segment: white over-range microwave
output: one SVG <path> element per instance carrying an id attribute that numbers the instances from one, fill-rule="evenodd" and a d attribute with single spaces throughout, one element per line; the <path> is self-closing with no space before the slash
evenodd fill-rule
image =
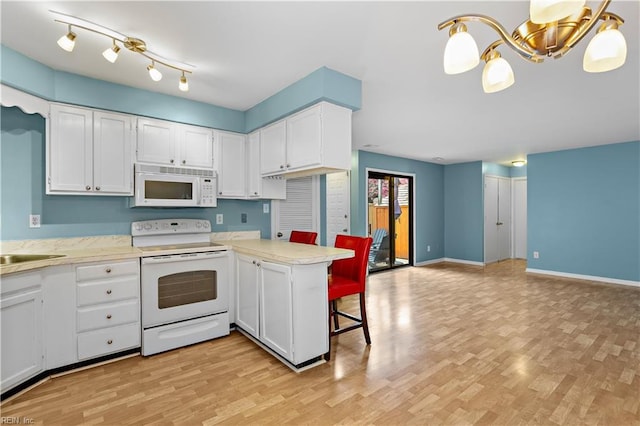
<path id="1" fill-rule="evenodd" d="M 153 165 L 137 163 L 135 167 L 134 188 L 135 194 L 132 200 L 132 207 L 217 207 L 216 193 L 217 189 L 217 176 L 213 170 L 197 169 Z"/>

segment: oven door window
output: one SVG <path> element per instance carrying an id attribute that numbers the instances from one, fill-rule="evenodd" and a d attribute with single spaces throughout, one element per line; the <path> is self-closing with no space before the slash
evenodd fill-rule
<path id="1" fill-rule="evenodd" d="M 216 300 L 218 296 L 217 285 L 217 271 L 211 270 L 199 270 L 179 273 L 163 276 L 158 279 L 158 308 L 162 309 L 202 302 Z"/>

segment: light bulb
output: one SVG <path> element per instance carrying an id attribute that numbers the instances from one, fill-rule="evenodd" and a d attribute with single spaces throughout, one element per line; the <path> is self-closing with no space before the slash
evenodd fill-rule
<path id="1" fill-rule="evenodd" d="M 183 72 L 182 76 L 180 77 L 179 84 L 179 90 L 183 91 L 185 92 L 189 90 L 189 87 L 188 82 Z"/>
<path id="2" fill-rule="evenodd" d="M 532 23 L 539 24 L 544 24 L 557 21 L 579 12 L 585 4 L 585 0 L 530 0 L 530 19 Z"/>
<path id="3" fill-rule="evenodd" d="M 514 84 L 514 76 L 512 68 L 506 60 L 500 57 L 499 53 L 494 51 L 483 69 L 482 79 L 483 89 L 485 93 L 494 93 L 505 89 Z"/>
<path id="4" fill-rule="evenodd" d="M 152 64 L 147 67 L 150 76 L 153 81 L 159 81 L 162 79 L 162 75 L 160 71 L 159 71 L 154 67 L 154 63 L 152 61 Z"/>
<path id="5" fill-rule="evenodd" d="M 450 33 L 450 37 L 446 45 L 444 53 L 444 71 L 448 74 L 459 74 L 470 70 L 479 64 L 479 56 L 477 44 L 471 35 L 466 32 L 466 27 L 462 24 L 455 24 Z"/>
<path id="6" fill-rule="evenodd" d="M 60 38 L 57 42 L 57 43 L 60 47 L 66 51 L 71 52 L 73 51 L 75 44 L 75 42 L 76 34 L 71 31 L 71 27 L 69 24 L 69 29 L 67 34 L 61 37 Z"/>
<path id="7" fill-rule="evenodd" d="M 583 69 L 587 72 L 604 72 L 613 70 L 623 65 L 626 60 L 627 50 L 626 41 L 622 33 L 617 29 L 617 25 L 610 27 L 605 27 L 608 23 L 604 23 L 602 28 L 593 38 L 588 45 L 583 58 Z"/>
<path id="8" fill-rule="evenodd" d="M 105 50 L 102 54 L 105 59 L 110 62 L 113 63 L 117 60 L 120 49 L 115 43 L 115 41 L 114 40 L 113 46 Z"/>

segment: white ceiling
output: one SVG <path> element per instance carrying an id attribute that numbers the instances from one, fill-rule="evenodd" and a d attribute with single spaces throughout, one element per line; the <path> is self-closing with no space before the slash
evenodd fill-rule
<path id="1" fill-rule="evenodd" d="M 447 30 L 439 32 L 436 25 L 447 18 L 464 13 L 490 14 L 507 28 L 513 29 L 528 17 L 528 2 L 469 1 L 377 2 L 176 2 L 162 1 L 128 2 L 49 1 L 41 2 L 0 1 L 2 44 L 53 68 L 109 81 L 244 111 L 319 68 L 325 66 L 363 81 L 362 109 L 353 115 L 353 144 L 358 149 L 445 164 L 479 160 L 503 163 L 534 153 L 586 146 L 640 140 L 640 108 L 639 1 L 614 0 L 608 9 L 622 16 L 626 22 L 621 28 L 629 47 L 626 65 L 610 73 L 589 74 L 582 71 L 582 57 L 591 34 L 563 59 L 550 59 L 541 64 L 528 63 L 503 46 L 502 55 L 512 64 L 517 82 L 512 88 L 495 94 L 484 94 L 481 87 L 481 66 L 463 75 L 445 75 L 442 69 L 443 50 L 448 37 Z M 151 82 L 145 69 L 149 61 L 123 49 L 116 64 L 109 64 L 100 56 L 110 40 L 80 29 L 73 54 L 57 48 L 56 41 L 67 30 L 63 24 L 54 22 L 49 10 L 70 14 L 145 40 L 149 49 L 165 57 L 195 65 L 188 94 L 177 91 L 178 74 L 166 69 L 161 83 Z M 498 36 L 480 23 L 469 23 L 468 28 L 482 50 Z M 599 2 L 586 2 L 594 8 Z"/>

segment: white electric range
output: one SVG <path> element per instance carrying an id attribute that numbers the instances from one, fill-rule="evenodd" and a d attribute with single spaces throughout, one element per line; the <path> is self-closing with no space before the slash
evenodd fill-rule
<path id="1" fill-rule="evenodd" d="M 131 224 L 133 245 L 143 251 L 141 262 L 142 352 L 145 356 L 229 334 L 229 314 L 230 262 L 229 247 L 210 242 L 211 226 L 209 220 L 195 219 L 160 219 L 135 222 Z"/>

